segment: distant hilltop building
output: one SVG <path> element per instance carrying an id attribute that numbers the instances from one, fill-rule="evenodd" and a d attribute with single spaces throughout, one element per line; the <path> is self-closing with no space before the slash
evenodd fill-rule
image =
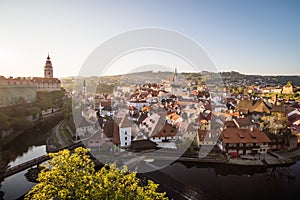
<path id="1" fill-rule="evenodd" d="M 46 91 L 50 92 L 53 91 L 57 91 L 61 90 L 61 83 L 59 79 L 55 78 L 53 78 L 53 70 L 52 63 L 48 53 L 48 55 L 45 66 L 44 67 L 44 78 L 40 77 L 36 77 L 32 78 L 32 82 L 37 86 L 37 91 Z"/>
<path id="2" fill-rule="evenodd" d="M 48 92 L 61 90 L 61 83 L 59 79 L 53 77 L 53 69 L 49 54 L 48 55 L 44 69 L 44 77 L 36 77 L 32 78 L 26 77 L 22 77 L 12 78 L 14 77 L 5 78 L 4 76 L 0 76 L 0 107 L 5 107 L 19 104 L 24 102 L 28 103 L 36 101 L 36 92 L 39 91 Z"/>

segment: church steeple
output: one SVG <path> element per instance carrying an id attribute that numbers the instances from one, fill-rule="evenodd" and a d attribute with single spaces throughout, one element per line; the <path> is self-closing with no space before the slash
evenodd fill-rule
<path id="1" fill-rule="evenodd" d="M 175 68 L 175 70 L 173 78 L 173 84 L 175 84 L 177 80 L 177 68 Z"/>
<path id="2" fill-rule="evenodd" d="M 49 52 L 47 58 L 44 68 L 44 77 L 47 78 L 53 78 L 53 69 L 49 54 Z"/>

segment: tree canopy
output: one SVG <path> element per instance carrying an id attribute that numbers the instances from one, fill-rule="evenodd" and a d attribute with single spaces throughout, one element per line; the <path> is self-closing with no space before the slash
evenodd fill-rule
<path id="1" fill-rule="evenodd" d="M 123 167 L 120 171 L 114 164 L 109 166 L 107 165 L 98 171 L 95 170 L 95 166 L 93 162 L 87 154 L 88 150 L 79 146 L 72 154 L 69 150 L 63 150 L 57 153 L 50 153 L 51 160 L 47 161 L 43 166 L 44 168 L 40 173 L 37 180 L 39 183 L 32 188 L 26 196 L 25 199 L 110 199 L 146 199 L 166 199 L 165 194 L 157 191 L 158 185 L 149 180 L 147 184 L 143 184 L 136 176 L 136 172 L 129 173 L 126 167 Z"/>

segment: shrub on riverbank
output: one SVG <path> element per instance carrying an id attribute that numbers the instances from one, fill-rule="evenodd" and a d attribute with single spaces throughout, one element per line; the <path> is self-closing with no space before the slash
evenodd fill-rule
<path id="1" fill-rule="evenodd" d="M 62 199 L 129 199 L 127 200 L 136 199 L 166 199 L 165 194 L 157 191 L 158 185 L 149 180 L 147 185 L 142 185 L 140 180 L 136 176 L 136 172 L 129 173 L 126 167 L 120 170 L 114 165 L 106 166 L 96 172 L 94 164 L 87 154 L 88 150 L 81 147 L 79 147 L 72 153 L 68 150 L 63 150 L 57 153 L 48 154 L 52 159 L 48 161 L 45 167 L 39 175 L 37 179 L 39 183 L 32 188 L 30 192 L 26 195 L 25 199 L 51 199 L 55 198 Z"/>

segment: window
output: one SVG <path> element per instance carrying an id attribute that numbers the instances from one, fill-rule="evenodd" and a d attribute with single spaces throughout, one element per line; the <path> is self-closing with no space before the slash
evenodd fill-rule
<path id="1" fill-rule="evenodd" d="M 127 142 L 125 142 L 125 145 L 127 145 Z"/>
<path id="2" fill-rule="evenodd" d="M 125 137 L 125 140 L 127 140 L 127 137 Z"/>
<path id="3" fill-rule="evenodd" d="M 125 131 L 125 135 L 127 135 L 127 131 Z"/>

